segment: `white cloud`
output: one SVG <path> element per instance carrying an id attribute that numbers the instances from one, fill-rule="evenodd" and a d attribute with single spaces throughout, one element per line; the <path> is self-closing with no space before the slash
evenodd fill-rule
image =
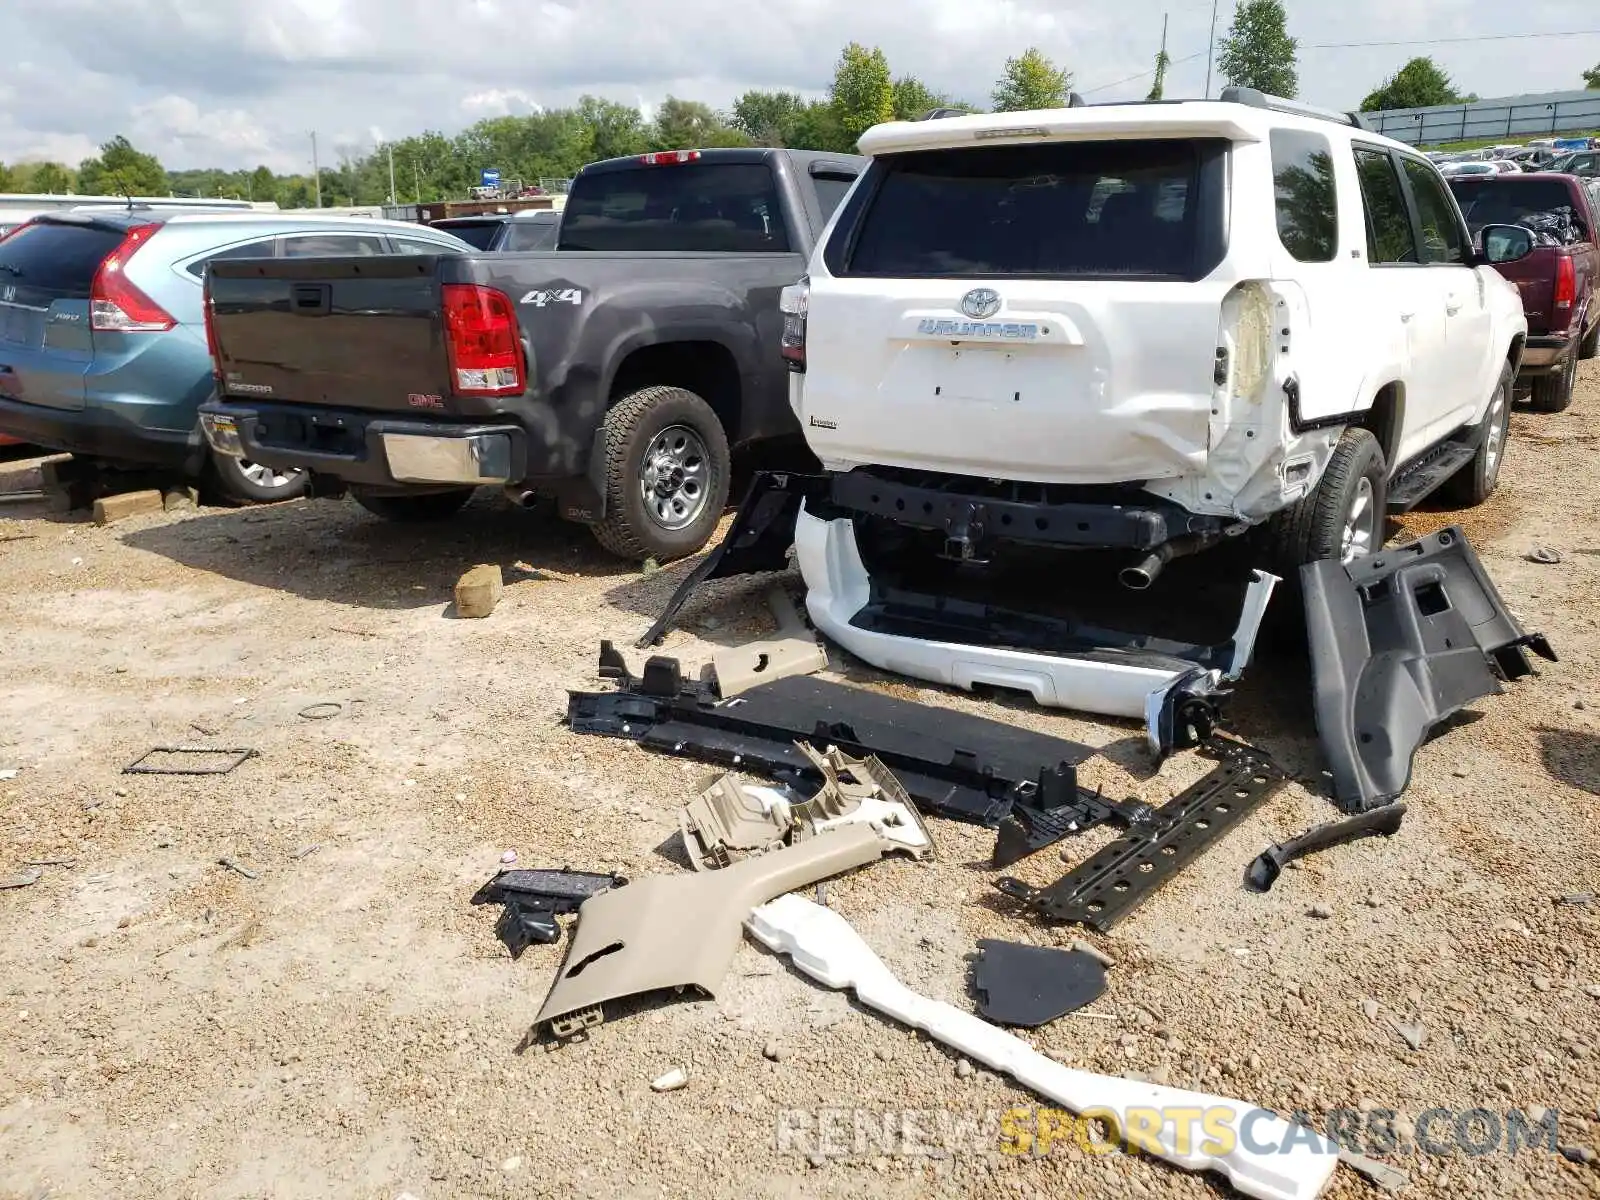
<path id="1" fill-rule="evenodd" d="M 105 0 L 14 0 L 0 4 L 0 46 L 7 48 L 0 118 L 0 161 L 53 156 L 73 163 L 119 132 L 175 167 L 210 165 L 303 169 L 313 128 L 327 147 L 372 147 L 380 129 L 391 138 L 430 128 L 451 132 L 486 116 L 537 112 L 593 93 L 651 110 L 670 94 L 723 107 L 751 87 L 823 92 L 842 45 L 852 40 L 883 47 L 896 74 L 911 74 L 962 100 L 984 102 L 1006 58 L 1034 44 L 1075 72 L 1077 86 L 1098 100 L 1143 97 L 1166 11 L 1171 10 L 1169 96 L 1198 95 L 1203 89 L 1210 6 L 1200 1 L 1124 0 L 1113 6 L 1067 6 L 1060 0 L 904 0 L 894 7 L 849 0 L 801 0 L 730 7 L 720 0 L 523 0 L 118 0 L 113 31 Z M 1347 49 L 1326 43 L 1600 28 L 1589 0 L 1528 0 L 1512 9 L 1489 0 L 1297 0 L 1289 5 L 1291 32 L 1302 40 L 1302 97 L 1312 102 L 1348 108 L 1413 54 L 1433 53 L 1461 88 L 1487 96 L 1578 87 L 1582 70 L 1600 60 L 1600 36 Z"/>

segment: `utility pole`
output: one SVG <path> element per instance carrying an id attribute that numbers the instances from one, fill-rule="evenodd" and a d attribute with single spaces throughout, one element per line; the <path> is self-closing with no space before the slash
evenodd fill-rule
<path id="1" fill-rule="evenodd" d="M 320 169 L 318 158 L 316 133 L 312 130 L 311 137 L 313 170 L 315 190 L 315 203 L 317 208 L 322 208 L 322 195 L 320 181 Z"/>
<path id="2" fill-rule="evenodd" d="M 1219 0 L 1213 0 L 1210 34 L 1210 40 L 1208 46 L 1208 57 L 1204 98 L 1209 100 L 1214 58 L 1214 52 L 1216 36 L 1216 28 Z"/>
<path id="3" fill-rule="evenodd" d="M 389 192 L 388 201 L 390 205 L 396 204 L 396 192 L 394 162 L 392 144 L 386 145 L 388 162 L 389 182 Z"/>
<path id="4" fill-rule="evenodd" d="M 1157 61 L 1155 81 L 1149 99 L 1158 100 L 1164 99 L 1165 76 L 1168 64 L 1167 45 L 1169 14 L 1163 13 L 1163 31 Z"/>

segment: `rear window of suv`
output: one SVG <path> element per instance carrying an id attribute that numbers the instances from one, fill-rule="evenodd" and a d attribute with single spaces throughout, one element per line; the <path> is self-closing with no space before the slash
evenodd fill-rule
<path id="1" fill-rule="evenodd" d="M 770 167 L 759 163 L 705 163 L 663 165 L 601 171 L 578 177 L 561 217 L 558 249 L 579 251 L 785 253 L 791 248 L 777 189 Z"/>
<path id="2" fill-rule="evenodd" d="M 830 269 L 845 276 L 979 278 L 1014 275 L 1053 278 L 1199 278 L 1221 260 L 1220 207 L 1224 143 L 1189 139 L 1051 143 L 907 152 L 877 157 L 860 193 L 861 205 L 854 221 L 841 220 L 828 253 Z"/>
<path id="3" fill-rule="evenodd" d="M 81 224 L 36 222 L 17 229 L 0 244 L 0 285 L 15 285 L 20 296 L 23 289 L 46 291 L 59 298 L 86 299 L 90 294 L 92 281 L 102 262 L 123 241 L 123 234 L 114 229 Z"/>
<path id="4" fill-rule="evenodd" d="M 1449 183 L 1471 231 L 1475 233 L 1486 224 L 1520 224 L 1529 217 L 1567 212 L 1583 224 L 1583 214 L 1574 211 L 1576 206 L 1566 181 L 1551 179 L 1518 179 L 1514 177 L 1480 179 L 1454 179 Z"/>

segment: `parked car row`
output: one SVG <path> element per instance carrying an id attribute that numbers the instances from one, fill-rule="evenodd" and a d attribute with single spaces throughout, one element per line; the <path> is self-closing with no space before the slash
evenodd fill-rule
<path id="1" fill-rule="evenodd" d="M 590 164 L 574 180 L 564 213 L 500 217 L 478 248 L 447 231 L 375 221 L 313 230 L 244 217 L 52 217 L 0 243 L 0 288 L 25 286 L 0 327 L 0 428 L 81 453 L 124 457 L 161 443 L 172 466 L 204 462 L 246 499 L 347 490 L 369 510 L 392 519 L 446 518 L 486 483 L 528 500 L 545 496 L 619 556 L 664 560 L 695 552 L 709 537 L 726 505 L 735 449 L 790 438 L 795 458 L 845 481 L 863 539 L 882 520 L 938 533 L 944 553 L 975 555 L 971 531 L 951 532 L 956 508 L 1001 505 L 1010 520 L 983 535 L 1059 547 L 1121 549 L 1156 565 L 1255 529 L 1276 570 L 1381 544 L 1384 517 L 1438 493 L 1474 505 L 1495 489 L 1518 372 L 1545 411 L 1569 404 L 1576 360 L 1595 351 L 1595 198 L 1577 177 L 1519 173 L 1447 180 L 1421 153 L 1343 118 L 1231 88 L 1222 102 L 1080 106 L 1029 114 L 980 114 L 879 126 L 862 140 L 867 157 L 753 148 L 662 152 Z M 548 251 L 497 253 L 519 230 L 556 239 Z"/>

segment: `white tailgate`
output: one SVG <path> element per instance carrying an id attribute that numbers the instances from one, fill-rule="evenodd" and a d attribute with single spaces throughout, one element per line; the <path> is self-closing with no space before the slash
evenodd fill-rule
<path id="1" fill-rule="evenodd" d="M 1229 283 L 1121 281 L 842 279 L 812 275 L 807 326 L 808 360 L 803 387 L 796 389 L 799 419 L 813 450 L 832 470 L 874 464 L 1014 480 L 1084 484 L 1140 481 L 1200 473 L 1205 469 L 1220 314 Z M 961 312 L 962 297 L 975 288 L 991 288 L 1003 299 L 999 311 L 977 322 Z"/>

